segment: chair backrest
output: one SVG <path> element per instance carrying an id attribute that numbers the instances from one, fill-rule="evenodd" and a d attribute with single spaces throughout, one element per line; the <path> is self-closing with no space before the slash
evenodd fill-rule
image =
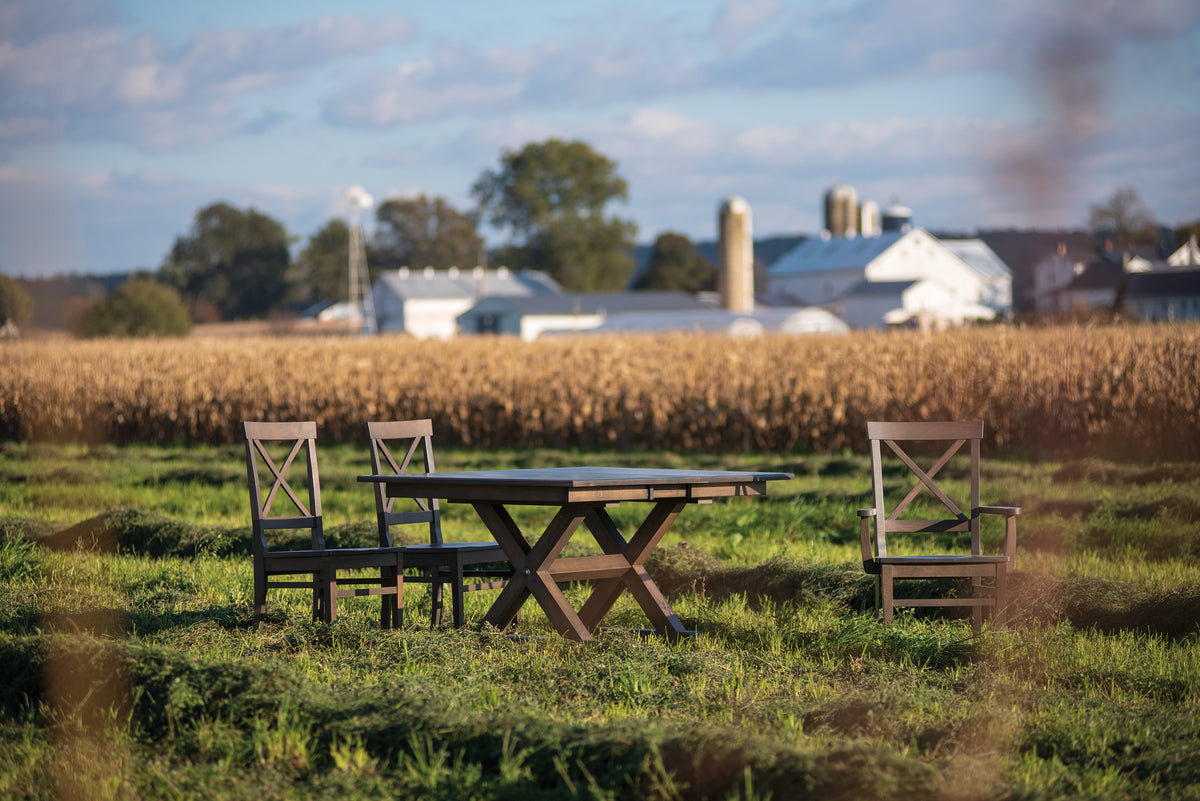
<path id="1" fill-rule="evenodd" d="M 425 473 L 434 472 L 435 466 L 432 445 L 432 422 L 428 418 L 415 420 L 367 422 L 367 428 L 370 441 L 372 473 L 376 475 L 399 474 L 418 469 Z M 374 484 L 380 546 L 391 546 L 391 526 L 421 524 L 428 526 L 430 544 L 439 545 L 443 543 L 440 519 L 440 511 L 437 499 L 415 499 L 416 511 L 396 511 L 395 504 L 397 499 L 387 497 L 383 483 Z"/>
<path id="2" fill-rule="evenodd" d="M 258 557 L 269 550 L 265 531 L 276 529 L 309 529 L 311 533 L 311 548 L 325 549 L 318 467 L 316 453 L 316 422 L 243 422 L 248 480 L 251 503 L 254 554 Z M 306 467 L 306 491 L 297 492 L 288 478 L 288 472 L 301 454 Z M 264 494 L 264 479 L 270 481 L 270 489 Z M 283 508 L 277 512 L 275 505 L 279 500 Z"/>
<path id="3" fill-rule="evenodd" d="M 973 512 L 980 506 L 979 478 L 980 446 L 983 434 L 983 421 L 956 421 L 952 422 L 868 422 L 867 427 L 871 450 L 873 496 L 875 512 L 875 556 L 887 556 L 887 533 L 903 533 L 971 532 L 971 554 L 980 555 L 979 516 Z M 970 502 L 963 508 L 935 480 L 937 475 L 966 444 L 969 448 Z M 905 475 L 915 479 L 915 486 L 889 510 L 886 505 L 884 478 L 884 445 L 907 469 Z M 902 516 L 921 492 L 927 490 L 945 511 L 945 516 L 935 519 L 917 519 Z M 945 443 L 945 450 L 931 466 L 923 468 L 905 450 L 906 443 L 933 443 L 938 450 Z"/>

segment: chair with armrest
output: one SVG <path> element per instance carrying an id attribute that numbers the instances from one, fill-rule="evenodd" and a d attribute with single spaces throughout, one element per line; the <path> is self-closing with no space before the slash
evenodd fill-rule
<path id="1" fill-rule="evenodd" d="M 1004 624 L 1007 604 L 1007 577 L 1015 561 L 1016 517 L 1021 511 L 1019 507 L 980 506 L 980 445 L 983 434 L 982 421 L 957 421 L 953 422 L 868 422 L 867 427 L 870 442 L 874 507 L 858 510 L 863 565 L 866 572 L 876 576 L 876 602 L 886 623 L 891 623 L 896 606 L 925 607 L 971 607 L 973 631 L 980 633 L 984 608 L 990 608 L 996 625 Z M 894 591 L 897 579 L 970 579 L 971 593 L 968 597 L 897 598 Z M 969 446 L 970 503 L 964 510 L 934 480 L 965 444 Z M 906 553 L 901 546 L 912 535 L 924 535 L 924 540 L 941 540 L 954 533 L 969 535 L 969 543 L 951 553 Z M 1003 520 L 1004 534 L 1003 553 L 983 553 L 981 541 L 981 518 L 987 514 Z M 894 497 L 884 480 L 895 469 L 917 483 L 890 509 L 886 503 Z M 927 471 L 904 449 L 926 448 L 926 442 L 946 449 Z M 918 509 L 909 507 L 924 489 L 933 495 L 936 519 L 914 519 Z M 920 513 L 929 518 L 928 506 L 921 506 Z"/>
<path id="2" fill-rule="evenodd" d="M 274 588 L 304 588 L 313 590 L 312 619 L 331 623 L 337 618 L 337 599 L 368 595 L 381 596 L 381 627 L 388 628 L 400 625 L 403 605 L 403 549 L 386 547 L 328 548 L 325 544 L 316 447 L 316 424 L 312 422 L 243 422 L 252 521 L 254 577 L 254 614 L 259 621 L 265 616 L 267 590 Z M 272 548 L 268 532 L 306 529 L 310 532 L 306 548 L 291 549 Z M 298 493 L 287 473 L 300 458 L 306 464 L 306 486 Z M 361 577 L 361 570 L 379 570 L 378 576 Z M 339 579 L 341 571 L 356 571 L 357 575 Z M 282 510 L 275 510 L 277 501 L 281 501 Z"/>
<path id="3" fill-rule="evenodd" d="M 431 584 L 431 626 L 440 625 L 443 608 L 443 585 L 449 585 L 451 591 L 453 623 L 456 628 L 464 625 L 463 601 L 465 592 L 503 588 L 512 571 L 502 548 L 495 541 L 475 542 L 446 542 L 442 535 L 440 510 L 437 498 L 415 500 L 415 510 L 403 511 L 397 508 L 397 499 L 387 497 L 384 484 L 374 483 L 380 546 L 392 545 L 391 528 L 397 525 L 418 525 L 427 527 L 429 542 L 403 546 L 406 567 L 421 571 L 408 577 L 409 581 Z M 432 422 L 428 419 L 367 422 L 373 475 L 399 474 L 418 469 L 426 473 L 435 471 L 432 443 Z"/>

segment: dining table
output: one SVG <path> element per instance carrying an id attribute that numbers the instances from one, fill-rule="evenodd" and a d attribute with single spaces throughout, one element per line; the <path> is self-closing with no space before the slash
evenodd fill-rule
<path id="1" fill-rule="evenodd" d="M 642 609 L 655 632 L 672 639 L 694 634 L 681 623 L 646 568 L 646 560 L 687 505 L 702 504 L 723 498 L 765 496 L 768 482 L 793 478 L 790 473 L 591 466 L 479 470 L 359 476 L 359 481 L 383 483 L 388 497 L 470 504 L 505 554 L 514 570 L 486 615 L 483 622 L 505 630 L 531 595 L 544 611 L 552 626 L 567 639 L 590 642 L 621 595 L 627 591 Z M 554 508 L 553 516 L 543 530 L 530 538 L 508 511 L 519 504 Z M 621 504 L 644 504 L 647 510 L 630 536 L 623 534 L 608 511 Z M 563 557 L 563 550 L 581 526 L 590 532 L 601 552 Z M 567 601 L 560 584 L 591 581 L 591 592 L 578 611 Z"/>

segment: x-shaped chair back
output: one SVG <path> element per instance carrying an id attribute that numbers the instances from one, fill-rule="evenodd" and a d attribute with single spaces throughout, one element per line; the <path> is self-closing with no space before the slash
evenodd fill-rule
<path id="1" fill-rule="evenodd" d="M 418 469 L 424 473 L 433 472 L 435 468 L 432 446 L 432 422 L 428 419 L 368 422 L 368 434 L 371 444 L 371 456 L 372 472 L 377 475 L 400 474 Z M 440 520 L 440 512 L 437 499 L 416 499 L 416 511 L 397 511 L 394 506 L 397 499 L 387 497 L 384 484 L 378 482 L 374 484 L 380 545 L 391 545 L 390 526 L 424 524 L 429 527 L 429 544 L 440 546 L 443 542 Z"/>
<path id="2" fill-rule="evenodd" d="M 868 432 L 871 448 L 873 493 L 876 512 L 875 556 L 887 556 L 887 533 L 955 532 L 971 531 L 971 554 L 980 554 L 979 518 L 970 512 L 980 506 L 979 482 L 980 444 L 983 434 L 983 423 L 979 421 L 957 421 L 953 422 L 894 423 L 868 422 Z M 970 501 L 966 512 L 938 485 L 934 478 L 964 446 L 968 444 L 970 463 Z M 886 505 L 883 475 L 883 444 L 903 463 L 916 479 L 915 485 L 889 512 Z M 949 513 L 951 517 L 936 519 L 910 519 L 901 516 L 923 490 L 927 490 Z M 901 444 L 911 442 L 946 442 L 948 447 L 930 468 L 924 470 Z"/>
<path id="3" fill-rule="evenodd" d="M 316 457 L 316 422 L 244 422 L 243 426 L 245 435 L 247 471 L 252 504 L 251 514 L 254 533 L 254 551 L 257 558 L 269 550 L 265 532 L 274 529 L 309 529 L 311 533 L 311 548 L 325 549 L 319 478 Z M 292 485 L 288 478 L 289 471 L 301 455 L 306 468 L 307 482 L 303 497 Z M 280 462 L 272 455 L 271 444 L 283 442 L 289 449 Z M 281 511 L 275 511 L 275 504 L 286 497 L 292 506 Z M 269 489 L 264 493 L 265 480 L 270 482 Z"/>

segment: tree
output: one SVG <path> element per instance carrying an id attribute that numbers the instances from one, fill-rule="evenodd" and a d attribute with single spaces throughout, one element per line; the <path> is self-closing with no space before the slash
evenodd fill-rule
<path id="1" fill-rule="evenodd" d="M 483 252 L 483 240 L 478 234 L 475 221 L 452 207 L 444 198 L 420 195 L 414 198 L 396 198 L 385 201 L 376 210 L 377 225 L 368 255 L 368 265 L 382 269 L 392 269 L 404 266 L 416 268 L 431 266 L 442 268 L 453 266 L 472 267 L 477 265 Z"/>
<path id="2" fill-rule="evenodd" d="M 630 254 L 637 228 L 633 222 L 603 215 L 605 208 L 611 201 L 627 199 L 627 183 L 616 174 L 616 164 L 583 142 L 552 139 L 540 144 L 529 143 L 520 151 L 504 150 L 499 170 L 485 170 L 471 188 L 481 215 L 497 227 L 510 229 L 517 243 L 511 255 L 522 260 L 522 265 L 546 271 L 567 290 L 622 290 L 634 265 Z"/>
<path id="3" fill-rule="evenodd" d="M 337 300 L 348 296 L 349 227 L 344 220 L 335 218 L 330 220 L 316 233 L 310 236 L 304 249 L 299 253 L 288 274 L 288 282 L 290 289 L 289 300 L 310 304 L 320 300 Z"/>
<path id="4" fill-rule="evenodd" d="M 32 317 L 34 309 L 34 303 L 27 290 L 7 275 L 0 273 L 0 329 L 11 323 L 14 327 L 25 324 Z"/>
<path id="5" fill-rule="evenodd" d="M 633 288 L 644 290 L 683 290 L 694 293 L 715 288 L 716 275 L 714 266 L 698 252 L 687 236 L 672 232 L 665 232 L 656 238 L 647 267 L 634 283 Z"/>
<path id="6" fill-rule="evenodd" d="M 1089 226 L 1093 233 L 1102 234 L 1110 238 L 1116 247 L 1126 247 L 1158 241 L 1152 212 L 1142 201 L 1137 190 L 1131 187 L 1123 187 L 1117 189 L 1104 203 L 1091 206 L 1089 216 Z"/>
<path id="7" fill-rule="evenodd" d="M 122 283 L 106 298 L 96 302 L 84 310 L 76 322 L 75 333 L 85 337 L 110 336 L 139 337 L 162 336 L 185 336 L 191 331 L 187 309 L 178 292 L 151 279 L 139 278 Z"/>
<path id="8" fill-rule="evenodd" d="M 290 258 L 288 233 L 282 224 L 252 208 L 242 211 L 224 203 L 216 203 L 198 211 L 189 236 L 178 237 L 159 271 L 159 280 L 176 289 L 187 300 L 214 304 L 224 320 L 264 315 L 283 301 L 288 290 L 287 277 Z"/>

